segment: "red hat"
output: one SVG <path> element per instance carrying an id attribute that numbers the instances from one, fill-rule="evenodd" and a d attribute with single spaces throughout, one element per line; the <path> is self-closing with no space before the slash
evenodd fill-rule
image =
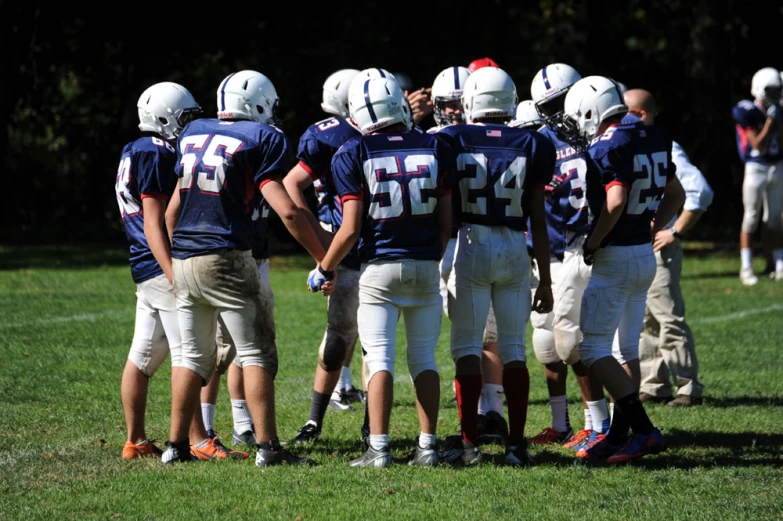
<path id="1" fill-rule="evenodd" d="M 468 68 L 472 73 L 478 69 L 489 66 L 494 67 L 499 67 L 495 61 L 488 57 L 483 57 L 485 58 L 480 58 L 473 61 L 469 64 Z"/>

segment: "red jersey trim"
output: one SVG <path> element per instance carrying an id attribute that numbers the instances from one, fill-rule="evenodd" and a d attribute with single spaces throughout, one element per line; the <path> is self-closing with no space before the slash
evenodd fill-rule
<path id="1" fill-rule="evenodd" d="M 628 190 L 630 190 L 631 187 L 629 183 L 627 183 L 617 180 L 608 183 L 605 188 L 607 192 L 612 187 L 617 185 L 622 186 Z"/>

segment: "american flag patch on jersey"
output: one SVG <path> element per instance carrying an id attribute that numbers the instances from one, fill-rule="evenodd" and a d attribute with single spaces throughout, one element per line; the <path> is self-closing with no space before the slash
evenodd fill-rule
<path id="1" fill-rule="evenodd" d="M 501 135 L 501 131 L 499 130 L 488 130 L 487 129 L 486 134 L 488 137 L 500 137 Z"/>
<path id="2" fill-rule="evenodd" d="M 403 137 L 401 136 L 389 136 L 387 139 L 390 141 L 403 141 Z"/>

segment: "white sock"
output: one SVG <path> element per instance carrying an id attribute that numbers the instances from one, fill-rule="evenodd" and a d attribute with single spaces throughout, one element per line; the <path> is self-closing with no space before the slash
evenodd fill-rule
<path id="1" fill-rule="evenodd" d="M 604 433 L 608 431 L 609 423 L 609 414 L 606 403 L 606 398 L 596 401 L 588 401 L 587 404 L 590 412 L 593 430 L 598 433 Z"/>
<path id="2" fill-rule="evenodd" d="M 783 271 L 783 249 L 774 249 L 772 253 L 775 261 L 775 271 Z"/>
<path id="3" fill-rule="evenodd" d="M 567 409 L 567 395 L 562 395 L 560 396 L 550 396 L 549 400 L 552 416 L 552 428 L 561 433 L 569 431 L 569 423 Z"/>
<path id="4" fill-rule="evenodd" d="M 504 414 L 503 402 L 504 392 L 502 385 L 494 384 L 483 384 L 482 391 L 480 397 L 478 414 L 485 415 L 490 411 L 495 411 L 502 415 Z"/>
<path id="5" fill-rule="evenodd" d="M 341 372 L 336 389 L 338 390 L 350 390 L 353 386 L 351 372 L 350 367 L 342 366 Z"/>
<path id="6" fill-rule="evenodd" d="M 251 416 L 245 400 L 231 400 L 232 408 L 232 414 L 234 425 L 234 431 L 238 434 L 253 430 L 253 424 Z"/>
<path id="7" fill-rule="evenodd" d="M 425 448 L 431 445 L 434 445 L 436 441 L 436 435 L 427 433 L 421 432 L 419 436 L 419 440 L 418 443 L 420 448 Z"/>
<path id="8" fill-rule="evenodd" d="M 609 405 L 609 420 L 611 424 L 611 421 L 613 416 L 615 403 L 614 402 L 610 402 Z"/>
<path id="9" fill-rule="evenodd" d="M 216 409 L 216 405 L 208 403 L 201 403 L 202 417 L 205 429 L 208 431 L 213 430 L 214 432 L 214 421 Z"/>
<path id="10" fill-rule="evenodd" d="M 379 451 L 383 449 L 388 447 L 389 443 L 389 434 L 379 435 L 372 435 L 371 433 L 369 443 L 374 450 Z"/>
<path id="11" fill-rule="evenodd" d="M 197 444 L 194 445 L 194 447 L 199 448 L 204 448 L 208 445 L 209 439 L 209 438 L 203 440 Z"/>
<path id="12" fill-rule="evenodd" d="M 587 430 L 592 430 L 592 417 L 589 408 L 585 408 L 584 411 L 584 416 L 585 422 L 584 429 Z"/>
<path id="13" fill-rule="evenodd" d="M 752 266 L 752 250 L 749 248 L 740 248 L 741 260 L 741 265 L 742 269 L 751 268 Z"/>

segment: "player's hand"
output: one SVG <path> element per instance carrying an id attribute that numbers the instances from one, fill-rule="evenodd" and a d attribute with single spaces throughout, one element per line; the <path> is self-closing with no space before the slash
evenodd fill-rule
<path id="1" fill-rule="evenodd" d="M 586 265 L 592 266 L 594 260 L 594 256 L 598 249 L 590 249 L 588 246 L 588 242 L 589 241 L 585 240 L 582 246 L 583 255 L 583 259 Z"/>
<path id="2" fill-rule="evenodd" d="M 315 293 L 321 291 L 324 284 L 328 281 L 333 281 L 336 275 L 335 271 L 327 272 L 323 270 L 319 265 L 309 273 L 307 282 L 308 290 Z"/>
<path id="3" fill-rule="evenodd" d="M 541 314 L 545 314 L 551 312 L 553 308 L 554 301 L 551 284 L 539 284 L 534 296 L 532 306 L 533 311 Z"/>
<path id="4" fill-rule="evenodd" d="M 335 288 L 336 279 L 335 279 L 328 281 L 324 282 L 321 288 L 321 290 L 325 297 L 329 297 L 331 295 Z"/>
<path id="5" fill-rule="evenodd" d="M 422 88 L 407 94 L 406 95 L 411 106 L 414 122 L 417 123 L 429 115 L 433 112 L 433 103 L 431 97 L 431 88 Z"/>
<path id="6" fill-rule="evenodd" d="M 653 247 L 656 252 L 669 245 L 674 243 L 676 241 L 676 237 L 672 234 L 670 229 L 665 230 L 661 230 L 656 233 L 653 239 Z"/>
<path id="7" fill-rule="evenodd" d="M 770 105 L 771 106 L 767 109 L 766 114 L 767 118 L 777 119 L 778 107 L 777 103 L 774 103 Z"/>

